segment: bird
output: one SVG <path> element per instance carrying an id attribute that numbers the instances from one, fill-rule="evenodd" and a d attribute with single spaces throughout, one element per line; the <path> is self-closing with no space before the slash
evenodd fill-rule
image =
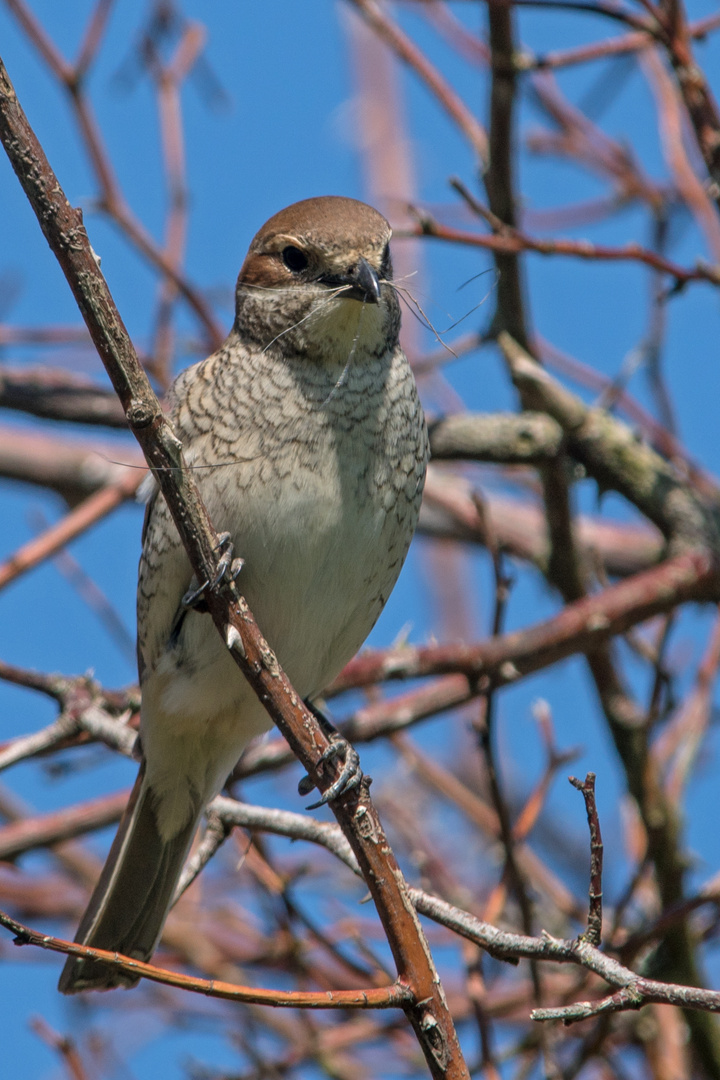
<path id="1" fill-rule="evenodd" d="M 364 643 L 397 580 L 417 524 L 428 458 L 428 431 L 411 368 L 399 342 L 400 306 L 390 255 L 391 228 L 384 216 L 366 203 L 342 196 L 321 196 L 294 203 L 272 216 L 253 238 L 237 281 L 234 325 L 227 339 L 210 357 L 182 372 L 168 391 L 168 415 L 211 518 L 243 561 L 237 585 L 298 694 L 311 704 Z M 104 867 L 74 941 L 148 962 L 157 946 L 188 852 L 205 807 L 220 791 L 249 741 L 272 726 L 269 716 L 231 656 L 211 620 L 191 596 L 197 583 L 162 494 L 151 476 L 138 578 L 138 663 L 142 698 L 139 739 L 140 771 Z M 68 956 L 58 987 L 63 993 L 134 986 L 138 977 L 101 961 Z"/>

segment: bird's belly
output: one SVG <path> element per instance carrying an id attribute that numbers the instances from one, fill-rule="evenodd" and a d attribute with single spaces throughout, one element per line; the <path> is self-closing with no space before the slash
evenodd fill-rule
<path id="1" fill-rule="evenodd" d="M 247 488 L 236 505 L 240 506 L 239 520 L 231 521 L 233 514 L 211 512 L 219 527 L 231 532 L 235 553 L 245 560 L 237 583 L 262 631 L 302 698 L 318 694 L 356 652 L 374 624 L 397 577 L 409 542 L 409 533 L 397 517 L 387 513 L 380 499 L 367 495 L 364 500 L 339 498 L 330 479 L 299 490 L 291 485 L 284 491 Z M 175 725 L 207 723 L 207 715 L 242 714 L 242 727 L 252 726 L 254 734 L 271 723 L 229 654 L 208 616 L 189 612 L 175 647 L 165 653 L 155 671 L 163 677 L 162 711 L 173 715 Z"/>

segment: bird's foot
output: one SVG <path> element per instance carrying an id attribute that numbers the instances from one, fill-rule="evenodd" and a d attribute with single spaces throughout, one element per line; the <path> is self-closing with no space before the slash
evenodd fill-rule
<path id="1" fill-rule="evenodd" d="M 314 715 L 329 741 L 329 745 L 321 756 L 319 764 L 322 766 L 338 758 L 343 758 L 339 774 L 335 780 L 318 801 L 306 807 L 307 810 L 313 810 L 334 800 L 344 793 L 358 787 L 363 779 L 359 756 L 354 748 L 334 726 L 323 712 L 314 705 L 306 701 L 305 705 Z M 310 776 L 306 775 L 298 784 L 299 795 L 305 796 L 317 786 Z"/>
<path id="2" fill-rule="evenodd" d="M 229 532 L 218 533 L 218 543 L 215 549 L 219 554 L 215 575 L 212 580 L 206 579 L 202 585 L 189 589 L 182 598 L 181 605 L 184 609 L 190 609 L 200 612 L 207 611 L 205 596 L 208 590 L 217 588 L 223 580 L 230 582 L 234 581 L 241 571 L 245 561 L 241 558 L 233 558 L 233 543 Z"/>

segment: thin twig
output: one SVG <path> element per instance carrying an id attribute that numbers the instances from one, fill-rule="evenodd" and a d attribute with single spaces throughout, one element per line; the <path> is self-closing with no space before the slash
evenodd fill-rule
<path id="1" fill-rule="evenodd" d="M 583 782 L 572 776 L 568 779 L 574 787 L 581 792 L 585 801 L 590 837 L 591 864 L 590 869 L 589 904 L 586 932 L 582 936 L 592 945 L 599 946 L 602 938 L 602 896 L 603 846 L 597 809 L 595 799 L 595 773 L 589 772 Z"/>

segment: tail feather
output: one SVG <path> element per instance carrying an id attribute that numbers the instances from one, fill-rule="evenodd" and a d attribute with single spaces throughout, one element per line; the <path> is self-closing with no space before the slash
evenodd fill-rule
<path id="1" fill-rule="evenodd" d="M 161 837 L 156 820 L 152 793 L 145 779 L 144 763 L 141 768 L 107 860 L 75 938 L 77 943 L 121 953 L 144 961 L 149 960 L 158 942 L 196 827 L 202 805 L 175 837 L 168 841 Z M 70 994 L 89 989 L 109 989 L 119 986 L 132 987 L 139 980 L 101 962 L 68 956 L 59 981 L 59 991 Z"/>

